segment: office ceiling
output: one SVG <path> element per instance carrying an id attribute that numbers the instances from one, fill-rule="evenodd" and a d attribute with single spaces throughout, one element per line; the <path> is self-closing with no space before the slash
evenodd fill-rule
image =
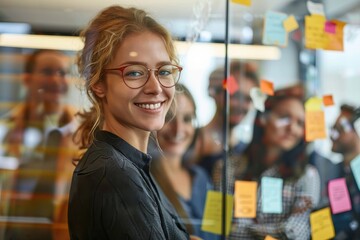
<path id="1" fill-rule="evenodd" d="M 191 31 L 206 30 L 215 39 L 224 39 L 225 13 L 226 0 L 220 0 L 120 0 L 20 0 L 1 0 L 0 7 L 0 21 L 5 22 L 22 22 L 29 23 L 32 27 L 33 32 L 39 33 L 66 34 L 75 34 L 100 10 L 105 7 L 115 4 L 119 4 L 125 6 L 133 6 L 145 9 L 169 28 L 176 37 L 182 38 L 191 35 Z M 281 11 L 301 17 L 308 13 L 306 7 L 306 0 L 252 0 L 252 7 L 247 7 L 236 4 L 230 3 L 230 13 L 231 29 L 242 31 L 244 26 L 247 25 L 254 27 L 254 22 L 262 17 L 267 10 Z M 360 0 L 325 0 L 325 9 L 328 17 L 345 18 L 345 21 L 349 21 L 355 24 L 360 24 Z"/>

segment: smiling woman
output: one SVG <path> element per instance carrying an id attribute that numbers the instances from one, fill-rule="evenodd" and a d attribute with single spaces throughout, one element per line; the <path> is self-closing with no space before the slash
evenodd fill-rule
<path id="1" fill-rule="evenodd" d="M 80 114 L 83 120 L 77 132 L 77 138 L 87 150 L 79 161 L 74 172 L 70 193 L 69 216 L 69 230 L 71 239 L 188 239 L 189 236 L 173 208 L 159 192 L 149 172 L 150 156 L 146 153 L 149 138 L 152 131 L 159 130 L 164 124 L 166 116 L 173 103 L 175 88 L 181 69 L 177 64 L 172 40 L 167 30 L 141 10 L 133 8 L 123 8 L 119 6 L 112 6 L 99 13 L 82 33 L 86 43 L 79 57 L 79 69 L 86 81 L 86 90 L 93 105 L 91 109 Z"/>

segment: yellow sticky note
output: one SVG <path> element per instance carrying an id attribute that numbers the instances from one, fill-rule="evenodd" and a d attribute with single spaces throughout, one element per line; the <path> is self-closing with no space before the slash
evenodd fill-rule
<path id="1" fill-rule="evenodd" d="M 274 87 L 272 82 L 265 80 L 261 80 L 260 83 L 260 88 L 262 92 L 268 95 L 273 96 L 274 94 Z"/>
<path id="2" fill-rule="evenodd" d="M 218 234 L 222 234 L 222 193 L 215 191 L 208 191 L 205 206 L 201 229 L 204 231 L 213 233 Z M 229 235 L 231 228 L 232 217 L 233 203 L 233 196 L 228 194 L 227 193 L 226 200 L 226 234 Z"/>
<path id="3" fill-rule="evenodd" d="M 272 236 L 267 235 L 264 240 L 278 240 L 276 238 L 270 237 Z"/>
<path id="4" fill-rule="evenodd" d="M 232 0 L 233 3 L 235 3 L 247 6 L 251 6 L 251 2 L 252 4 L 251 0 Z"/>
<path id="5" fill-rule="evenodd" d="M 308 111 L 315 111 L 322 110 L 323 99 L 318 97 L 312 97 L 308 99 L 305 103 L 305 110 Z"/>
<path id="6" fill-rule="evenodd" d="M 336 25 L 335 29 L 335 33 L 331 33 L 324 31 L 325 38 L 324 47 L 325 50 L 331 50 L 342 51 L 344 50 L 344 46 L 343 39 L 344 31 L 343 31 L 346 24 L 346 23 L 341 21 L 335 20 L 333 20 L 330 22 Z"/>
<path id="7" fill-rule="evenodd" d="M 236 181 L 235 183 L 234 200 L 234 216 L 238 218 L 255 218 L 256 216 L 257 193 L 257 182 L 253 181 Z"/>
<path id="8" fill-rule="evenodd" d="M 324 28 L 326 22 L 326 18 L 324 16 L 318 15 L 312 15 L 310 16 L 305 16 L 305 47 L 311 49 L 322 49 L 325 47 L 327 40 L 326 42 L 326 37 L 325 33 Z"/>
<path id="9" fill-rule="evenodd" d="M 295 30 L 299 27 L 298 23 L 295 18 L 294 15 L 289 16 L 283 23 L 284 27 L 284 29 L 287 31 L 285 32 L 290 32 Z"/>
<path id="10" fill-rule="evenodd" d="M 333 223 L 331 217 L 330 208 L 325 208 L 314 212 L 310 214 L 310 218 L 311 230 L 312 240 L 316 240 L 331 239 L 334 237 L 335 233 Z"/>
<path id="11" fill-rule="evenodd" d="M 306 141 L 313 141 L 313 140 L 326 138 L 326 134 L 325 121 L 324 112 L 321 110 L 317 111 L 306 111 L 305 114 L 305 135 Z"/>

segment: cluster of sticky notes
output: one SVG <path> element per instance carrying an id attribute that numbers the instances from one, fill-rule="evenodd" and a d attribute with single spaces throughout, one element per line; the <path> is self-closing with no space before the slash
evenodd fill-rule
<path id="1" fill-rule="evenodd" d="M 234 217 L 239 218 L 255 218 L 257 209 L 257 181 L 235 181 L 234 200 Z M 267 177 L 263 177 L 261 180 L 261 211 L 264 213 L 282 213 L 282 199 L 283 179 L 279 178 Z"/>
<path id="2" fill-rule="evenodd" d="M 308 0 L 307 5 L 308 9 L 311 15 L 305 17 L 305 46 L 310 49 L 315 49 L 334 50 L 343 51 L 344 47 L 343 41 L 344 27 L 347 24 L 338 20 L 327 20 L 324 14 L 324 6 L 320 3 L 314 3 Z"/>
<path id="3" fill-rule="evenodd" d="M 208 191 L 206 199 L 204 212 L 201 229 L 204 231 L 213 233 L 218 234 L 222 234 L 222 206 L 223 206 L 222 202 L 223 196 L 221 192 L 213 191 Z M 232 216 L 233 204 L 233 196 L 228 194 L 226 196 L 226 211 L 225 215 L 226 217 L 225 221 L 226 229 L 225 233 L 228 235 L 231 229 Z"/>
<path id="4" fill-rule="evenodd" d="M 287 46 L 288 38 L 288 33 L 295 30 L 299 27 L 298 23 L 296 19 L 293 14 L 289 16 L 286 14 L 277 12 L 269 11 L 265 14 L 264 22 L 263 39 L 263 44 L 270 45 L 275 45 L 284 47 Z"/>
<path id="5" fill-rule="evenodd" d="M 310 215 L 311 235 L 313 240 L 319 240 L 330 239 L 334 237 L 335 236 L 335 232 L 331 216 L 331 213 L 329 208 L 325 208 L 311 213 Z"/>
<path id="6" fill-rule="evenodd" d="M 313 97 L 309 99 L 308 99 L 305 104 L 305 137 L 306 141 L 313 141 L 313 140 L 326 138 L 326 134 L 325 119 L 324 111 L 322 109 L 323 99 L 318 97 Z"/>

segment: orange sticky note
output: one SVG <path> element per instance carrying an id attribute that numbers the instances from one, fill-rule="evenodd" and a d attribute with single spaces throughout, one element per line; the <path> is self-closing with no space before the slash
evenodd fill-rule
<path id="1" fill-rule="evenodd" d="M 324 113 L 321 109 L 317 111 L 306 111 L 305 114 L 305 135 L 306 141 L 312 141 L 318 139 L 322 139 L 326 138 L 326 134 L 325 121 Z"/>
<path id="2" fill-rule="evenodd" d="M 323 102 L 324 106 L 330 106 L 334 105 L 334 103 L 332 95 L 324 95 L 323 98 Z"/>
<path id="3" fill-rule="evenodd" d="M 272 236 L 267 235 L 264 240 L 277 240 L 277 239 L 272 237 Z"/>
<path id="4" fill-rule="evenodd" d="M 347 23 L 337 20 L 333 20 L 330 22 L 336 25 L 335 29 L 335 33 L 333 33 L 325 32 L 325 29 L 324 32 L 325 38 L 324 45 L 324 49 L 326 50 L 330 50 L 343 51 L 344 49 L 344 43 L 343 38 L 344 32 L 343 30 L 346 24 Z"/>
<path id="5" fill-rule="evenodd" d="M 318 240 L 331 239 L 335 236 L 335 232 L 331 216 L 330 209 L 329 207 L 322 209 L 314 212 L 310 214 L 310 218 L 311 232 L 312 240 Z"/>
<path id="6" fill-rule="evenodd" d="M 208 191 L 207 194 L 204 213 L 202 223 L 201 230 L 204 231 L 213 233 L 218 234 L 222 234 L 222 193 L 215 191 Z M 233 203 L 233 196 L 228 194 L 226 196 L 226 234 L 229 235 L 231 228 L 232 217 Z"/>
<path id="7" fill-rule="evenodd" d="M 299 27 L 298 23 L 295 18 L 294 15 L 289 16 L 283 23 L 284 27 L 284 29 L 287 31 L 285 32 L 290 32 L 295 30 Z"/>
<path id="8" fill-rule="evenodd" d="M 232 0 L 233 3 L 237 3 L 238 4 L 247 6 L 251 6 L 251 2 L 252 4 L 251 0 Z"/>
<path id="9" fill-rule="evenodd" d="M 274 94 L 274 87 L 272 82 L 265 80 L 261 80 L 260 83 L 260 88 L 262 92 L 268 95 L 273 96 Z"/>
<path id="10" fill-rule="evenodd" d="M 235 206 L 234 212 L 234 216 L 238 218 L 255 218 L 256 216 L 257 193 L 257 182 L 253 181 L 236 181 L 235 183 L 234 200 Z"/>
<path id="11" fill-rule="evenodd" d="M 238 83 L 234 76 L 230 75 L 232 76 L 229 76 L 226 82 L 227 82 L 227 90 L 228 90 L 230 95 L 233 95 L 237 90 L 238 92 L 239 87 Z"/>

